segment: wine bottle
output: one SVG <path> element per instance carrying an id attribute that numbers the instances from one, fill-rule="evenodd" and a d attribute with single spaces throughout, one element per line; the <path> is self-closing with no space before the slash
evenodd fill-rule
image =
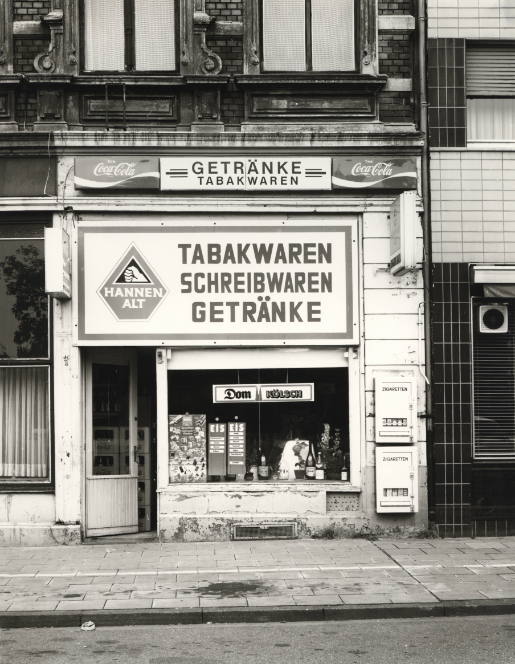
<path id="1" fill-rule="evenodd" d="M 325 469 L 324 465 L 322 461 L 321 454 L 322 453 L 318 452 L 317 457 L 315 468 L 315 479 L 318 480 L 324 480 L 325 478 Z"/>
<path id="2" fill-rule="evenodd" d="M 268 466 L 266 461 L 266 457 L 264 453 L 262 453 L 260 457 L 260 464 L 258 467 L 258 479 L 261 480 L 268 480 L 269 478 L 269 466 Z"/>
<path id="3" fill-rule="evenodd" d="M 316 471 L 316 467 L 314 454 L 313 449 L 313 443 L 310 441 L 308 454 L 306 459 L 305 468 L 305 478 L 311 480 L 315 479 Z"/>
<path id="4" fill-rule="evenodd" d="M 349 482 L 349 470 L 347 464 L 347 455 L 344 455 L 343 460 L 343 464 L 341 470 L 341 481 L 345 482 Z"/>

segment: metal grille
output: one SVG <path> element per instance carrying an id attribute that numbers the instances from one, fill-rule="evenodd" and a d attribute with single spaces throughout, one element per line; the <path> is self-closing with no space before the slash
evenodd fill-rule
<path id="1" fill-rule="evenodd" d="M 124 35 L 124 0 L 85 0 L 84 8 L 85 30 L 85 67 L 87 71 L 123 71 L 125 66 Z"/>
<path id="2" fill-rule="evenodd" d="M 492 537 L 515 536 L 515 519 L 475 519 L 472 523 L 472 535 L 475 537 Z"/>
<path id="3" fill-rule="evenodd" d="M 297 523 L 271 523 L 269 524 L 258 524 L 254 525 L 244 524 L 235 524 L 232 528 L 232 540 L 252 540 L 275 539 L 295 539 L 297 536 Z"/>
<path id="4" fill-rule="evenodd" d="M 515 459 L 515 300 L 503 303 L 508 304 L 508 332 L 495 334 L 479 332 L 479 304 L 494 304 L 486 301 L 475 302 L 473 308 L 474 342 L 473 354 L 474 408 L 474 458 L 479 459 Z"/>
<path id="5" fill-rule="evenodd" d="M 305 0 L 263 0 L 263 66 L 266 71 L 304 71 L 306 67 L 305 32 Z"/>
<path id="6" fill-rule="evenodd" d="M 355 69 L 354 18 L 354 0 L 311 0 L 312 19 L 312 66 L 314 71 L 348 71 Z"/>
<path id="7" fill-rule="evenodd" d="M 174 70 L 176 66 L 175 49 L 175 0 L 135 0 L 135 49 L 136 69 L 142 71 L 156 70 L 154 71 Z"/>
<path id="8" fill-rule="evenodd" d="M 472 47 L 466 49 L 466 87 L 468 96 L 515 96 L 515 48 L 511 47 Z"/>

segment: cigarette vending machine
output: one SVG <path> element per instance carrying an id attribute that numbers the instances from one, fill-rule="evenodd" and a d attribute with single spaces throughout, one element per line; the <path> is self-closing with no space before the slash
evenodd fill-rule
<path id="1" fill-rule="evenodd" d="M 381 513 L 413 513 L 418 512 L 418 456 L 416 447 L 389 447 L 376 447 L 376 512 Z"/>

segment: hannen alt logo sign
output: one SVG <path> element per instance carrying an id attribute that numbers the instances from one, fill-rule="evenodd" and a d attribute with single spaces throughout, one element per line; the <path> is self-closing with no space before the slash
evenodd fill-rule
<path id="1" fill-rule="evenodd" d="M 122 257 L 97 292 L 119 320 L 144 320 L 148 319 L 166 296 L 167 290 L 149 264 L 135 246 L 131 245 Z"/>

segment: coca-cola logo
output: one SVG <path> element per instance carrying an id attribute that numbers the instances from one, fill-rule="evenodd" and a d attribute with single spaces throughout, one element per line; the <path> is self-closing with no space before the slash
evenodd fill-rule
<path id="1" fill-rule="evenodd" d="M 379 177 L 390 177 L 393 172 L 393 162 L 366 162 L 358 162 L 352 167 L 351 174 L 354 176 Z"/>
<path id="2" fill-rule="evenodd" d="M 95 176 L 120 177 L 131 177 L 135 175 L 136 169 L 136 162 L 118 162 L 109 160 L 105 162 L 104 161 L 98 162 L 93 171 Z"/>

